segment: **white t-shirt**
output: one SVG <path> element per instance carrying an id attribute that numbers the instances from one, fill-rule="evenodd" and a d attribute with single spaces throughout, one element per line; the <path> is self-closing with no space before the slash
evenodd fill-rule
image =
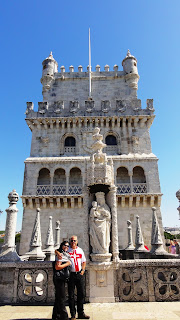
<path id="1" fill-rule="evenodd" d="M 76 249 L 74 249 L 70 247 L 68 250 L 68 252 L 70 255 L 70 257 L 72 265 L 72 270 L 70 271 L 75 272 L 81 271 L 82 267 L 81 266 L 83 262 L 86 262 L 86 259 L 83 251 L 80 247 L 76 247 Z"/>

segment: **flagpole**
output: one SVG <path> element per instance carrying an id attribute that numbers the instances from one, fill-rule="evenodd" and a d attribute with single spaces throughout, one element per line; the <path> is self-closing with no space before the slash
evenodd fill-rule
<path id="1" fill-rule="evenodd" d="M 89 98 L 93 97 L 91 95 L 91 49 L 90 34 L 90 27 L 89 29 Z"/>

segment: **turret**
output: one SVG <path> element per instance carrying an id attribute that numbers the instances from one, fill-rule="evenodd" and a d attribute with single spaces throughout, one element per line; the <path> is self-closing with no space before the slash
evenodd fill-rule
<path id="1" fill-rule="evenodd" d="M 47 91 L 50 87 L 50 84 L 53 79 L 54 75 L 54 73 L 58 72 L 58 65 L 57 61 L 53 58 L 52 52 L 50 52 L 50 54 L 42 63 L 43 67 L 42 74 L 41 82 L 43 86 L 43 92 Z"/>
<path id="2" fill-rule="evenodd" d="M 125 73 L 125 74 L 134 73 L 134 74 L 138 74 L 137 65 L 137 59 L 133 56 L 131 54 L 129 50 L 129 48 L 126 56 L 123 60 L 122 63 L 123 69 Z"/>
<path id="3" fill-rule="evenodd" d="M 139 78 L 137 66 L 137 59 L 133 56 L 131 54 L 129 50 L 128 51 L 126 57 L 124 58 L 122 62 L 123 70 L 125 74 L 126 81 L 130 88 L 137 89 L 138 87 L 138 82 Z"/>

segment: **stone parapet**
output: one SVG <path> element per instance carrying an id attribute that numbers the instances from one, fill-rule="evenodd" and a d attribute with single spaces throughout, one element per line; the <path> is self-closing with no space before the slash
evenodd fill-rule
<path id="1" fill-rule="evenodd" d="M 64 122 L 64 126 L 67 125 L 66 121 L 67 121 L 66 117 L 70 117 L 69 121 L 72 121 L 74 119 L 73 123 L 80 123 L 82 127 L 82 120 L 86 126 L 86 120 L 90 127 L 93 122 L 93 117 L 103 117 L 104 121 L 108 122 L 108 117 L 113 119 L 119 117 L 123 119 L 125 117 L 132 121 L 134 117 L 137 117 L 135 121 L 135 126 L 138 120 L 143 128 L 143 123 L 150 119 L 154 112 L 154 109 L 149 107 L 149 102 L 147 102 L 147 106 L 145 110 L 141 108 L 141 100 L 137 99 L 131 100 L 115 100 L 102 100 L 98 101 L 94 100 L 90 101 L 86 100 L 79 101 L 71 100 L 61 100 L 53 102 L 39 102 L 39 106 L 38 111 L 34 111 L 32 102 L 27 102 L 26 117 L 26 121 L 32 119 L 35 125 L 35 118 L 37 118 L 40 125 L 43 120 L 45 120 L 44 125 L 48 127 L 51 127 L 55 120 L 56 127 L 58 122 L 60 127 L 63 126 L 63 117 L 65 117 Z M 143 120 L 143 116 L 148 116 L 148 119 Z M 48 122 L 49 119 L 53 119 L 49 123 Z M 82 119 L 79 119 L 80 116 Z"/>
<path id="2" fill-rule="evenodd" d="M 117 302 L 120 301 L 180 301 L 180 259 L 156 259 L 146 260 L 139 259 L 137 260 L 130 260 L 124 261 L 122 260 L 117 263 L 111 263 L 108 267 L 112 274 L 106 276 L 106 268 L 98 267 L 94 266 L 92 262 L 87 264 L 86 279 L 86 301 L 89 301 L 91 289 L 89 285 L 89 275 L 92 270 L 98 279 L 93 278 L 94 283 L 97 287 L 97 291 L 93 293 L 95 302 L 102 302 L 102 295 L 98 301 L 98 293 L 104 290 L 104 301 L 108 302 L 108 295 L 107 288 L 111 284 L 111 290 L 110 303 L 113 300 Z M 29 305 L 53 305 L 54 301 L 53 271 L 51 262 L 0 262 L 0 287 L 1 291 L 0 300 L 0 304 Z M 112 278 L 115 282 L 109 282 Z"/>

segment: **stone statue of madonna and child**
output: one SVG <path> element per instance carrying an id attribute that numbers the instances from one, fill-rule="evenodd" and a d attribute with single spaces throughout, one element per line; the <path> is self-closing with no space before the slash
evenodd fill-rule
<path id="1" fill-rule="evenodd" d="M 92 249 L 92 253 L 95 254 L 109 254 L 110 238 L 110 237 L 111 215 L 109 206 L 106 204 L 105 199 L 105 193 L 103 192 L 98 192 L 94 195 L 96 195 L 96 200 L 98 201 L 93 201 L 92 203 L 92 207 L 90 211 L 89 222 L 89 226 L 90 242 Z"/>

